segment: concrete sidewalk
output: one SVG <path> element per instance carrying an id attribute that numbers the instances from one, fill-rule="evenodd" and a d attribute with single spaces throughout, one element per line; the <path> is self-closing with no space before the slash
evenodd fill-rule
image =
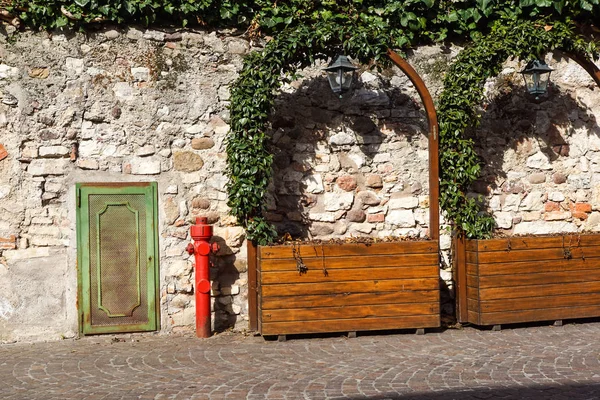
<path id="1" fill-rule="evenodd" d="M 49 343 L 0 345 L 0 398 L 5 399 L 356 399 L 382 400 L 387 399 L 600 399 L 600 323 L 581 324 L 571 323 L 561 327 L 545 326 L 506 329 L 499 332 L 483 331 L 472 328 L 445 331 L 418 336 L 413 334 L 371 335 L 348 339 L 344 337 L 292 339 L 285 342 L 267 342 L 263 338 L 229 333 L 203 340 L 190 336 L 131 335 L 90 337 Z"/>

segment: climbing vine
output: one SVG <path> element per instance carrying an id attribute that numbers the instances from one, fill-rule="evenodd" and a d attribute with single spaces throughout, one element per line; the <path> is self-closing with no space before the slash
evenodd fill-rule
<path id="1" fill-rule="evenodd" d="M 492 28 L 489 34 L 478 39 L 458 56 L 444 80 L 444 88 L 438 104 L 438 119 L 440 127 L 440 204 L 450 220 L 470 238 L 484 238 L 489 236 L 494 226 L 494 221 L 492 217 L 482 212 L 480 204 L 477 200 L 467 196 L 469 186 L 479 177 L 480 167 L 479 158 L 475 152 L 473 140 L 466 137 L 465 132 L 476 127 L 480 118 L 477 106 L 481 104 L 484 94 L 484 84 L 486 79 L 498 75 L 504 62 L 510 57 L 526 61 L 541 57 L 548 51 L 559 49 L 579 56 L 596 59 L 598 55 L 595 44 L 575 33 L 575 26 L 569 19 L 564 22 L 541 20 L 534 22 L 511 19 L 498 21 Z"/>
<path id="2" fill-rule="evenodd" d="M 68 26 L 83 29 L 107 22 L 123 24 L 155 24 L 172 28 L 184 26 L 226 26 L 241 29 L 250 37 L 267 36 L 270 40 L 262 51 L 246 56 L 243 69 L 231 89 L 231 129 L 227 143 L 229 205 L 232 213 L 247 230 L 249 238 L 260 244 L 270 243 L 276 234 L 274 228 L 263 218 L 264 200 L 271 177 L 273 160 L 266 132 L 277 89 L 297 71 L 319 59 L 325 60 L 342 50 L 362 64 L 385 66 L 387 49 L 403 50 L 423 44 L 448 40 L 474 41 L 475 45 L 463 52 L 445 80 L 445 88 L 439 107 L 441 134 L 441 207 L 471 238 L 487 236 L 493 227 L 493 220 L 482 213 L 476 201 L 466 196 L 469 185 L 478 177 L 480 167 L 471 141 L 463 136 L 466 130 L 475 126 L 478 118 L 477 107 L 483 95 L 483 83 L 487 77 L 496 75 L 501 64 L 509 57 L 527 59 L 548 50 L 560 48 L 589 56 L 595 55 L 595 48 L 591 43 L 600 31 L 595 25 L 600 19 L 600 0 L 291 0 L 287 1 L 263 0 L 0 0 L 0 18 L 16 26 L 22 21 L 30 27 L 52 29 Z M 587 44 L 577 33 L 588 34 Z"/>
<path id="3" fill-rule="evenodd" d="M 339 39 L 350 37 L 351 26 L 342 27 L 326 21 L 310 26 L 299 26 L 283 33 L 269 43 L 263 51 L 250 54 L 245 60 L 243 69 L 231 90 L 231 129 L 227 143 L 227 154 L 229 182 L 229 204 L 231 212 L 248 231 L 248 238 L 260 244 L 270 243 L 276 235 L 274 228 L 263 218 L 264 198 L 271 178 L 273 157 L 269 148 L 269 140 L 265 131 L 267 127 L 269 114 L 274 104 L 274 92 L 287 80 L 293 78 L 296 70 L 309 66 L 317 59 L 326 59 L 342 48 L 349 54 L 353 54 L 358 61 L 367 63 L 371 60 L 381 60 L 385 63 L 385 55 L 389 44 L 385 41 L 380 32 L 363 30 L 361 35 L 344 41 Z"/>

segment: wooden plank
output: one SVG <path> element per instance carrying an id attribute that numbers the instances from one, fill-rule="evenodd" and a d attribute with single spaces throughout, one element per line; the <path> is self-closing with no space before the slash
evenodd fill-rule
<path id="1" fill-rule="evenodd" d="M 368 255 L 348 257 L 302 258 L 303 263 L 309 270 L 317 270 L 322 271 L 324 266 L 327 270 L 336 269 L 383 267 L 410 268 L 417 266 L 435 265 L 439 267 L 439 256 L 437 252 L 436 253 L 422 254 L 392 255 Z M 287 259 L 265 259 L 260 261 L 262 271 L 297 271 L 297 261 L 292 257 Z"/>
<path id="2" fill-rule="evenodd" d="M 600 306 L 585 306 L 581 307 L 575 307 L 553 308 L 508 312 L 492 313 L 480 314 L 480 325 L 487 325 L 504 324 L 525 322 L 538 321 L 548 321 L 581 318 L 590 318 L 600 316 Z"/>
<path id="3" fill-rule="evenodd" d="M 404 279 L 425 278 L 439 276 L 439 268 L 437 265 L 429 266 L 405 268 L 390 267 L 382 268 L 342 269 L 324 269 L 309 268 L 306 273 L 301 274 L 296 271 L 291 272 L 262 272 L 261 277 L 262 285 L 277 284 L 305 283 L 314 282 L 318 283 L 323 282 L 362 281 L 367 280 Z"/>
<path id="4" fill-rule="evenodd" d="M 479 240 L 466 240 L 465 243 L 465 247 L 466 251 L 476 251 L 478 250 L 478 246 Z"/>
<path id="5" fill-rule="evenodd" d="M 558 248 L 525 250 L 516 250 L 496 252 L 481 252 L 475 253 L 471 252 L 467 252 L 467 262 L 472 263 L 478 262 L 486 264 L 489 263 L 499 263 L 523 261 L 562 260 L 567 259 L 567 249 L 570 253 L 568 256 L 572 259 L 582 259 L 594 257 L 600 257 L 600 246 L 595 246 L 591 247 Z"/>
<path id="6" fill-rule="evenodd" d="M 261 333 L 263 335 L 296 334 L 334 332 L 361 331 L 395 329 L 406 329 L 440 327 L 440 319 L 439 314 L 433 314 L 431 315 L 393 317 L 371 318 L 365 318 L 334 320 L 325 320 L 294 322 L 279 322 L 263 323 Z"/>
<path id="7" fill-rule="evenodd" d="M 468 311 L 476 312 L 479 313 L 480 311 L 480 302 L 476 300 L 472 299 L 467 299 Z"/>
<path id="8" fill-rule="evenodd" d="M 468 318 L 467 312 L 468 308 L 467 301 L 469 288 L 467 283 L 466 262 L 466 240 L 464 232 L 459 232 L 454 236 L 455 250 L 456 272 L 455 271 L 456 281 L 456 291 L 457 295 L 456 298 L 457 318 L 459 322 L 466 322 Z"/>
<path id="9" fill-rule="evenodd" d="M 478 288 L 467 287 L 466 294 L 466 298 L 469 299 L 479 300 L 479 295 Z M 467 309 L 467 300 L 465 300 L 465 309 Z"/>
<path id="10" fill-rule="evenodd" d="M 532 286 L 559 283 L 565 283 L 600 281 L 600 269 L 568 271 L 535 273 L 514 275 L 501 275 L 485 276 L 479 277 L 479 288 L 484 289 L 498 287 Z"/>
<path id="11" fill-rule="evenodd" d="M 587 282 L 565 283 L 542 285 L 528 286 L 522 286 L 510 288 L 492 288 L 479 290 L 479 297 L 481 301 L 509 298 L 525 298 L 564 295 L 582 293 L 589 293 L 600 292 L 600 282 L 597 281 L 593 282 Z"/>
<path id="12" fill-rule="evenodd" d="M 389 304 L 377 305 L 366 305 L 314 308 L 300 308 L 288 309 L 266 310 L 262 310 L 262 318 L 264 323 L 272 322 L 291 321 L 309 321 L 338 319 L 371 318 L 409 316 L 429 315 L 439 313 L 440 309 L 439 303 L 432 303 Z"/>
<path id="13" fill-rule="evenodd" d="M 536 297 L 512 299 L 504 299 L 480 302 L 480 308 L 482 313 L 542 309 L 547 308 L 568 307 L 591 306 L 593 305 L 600 306 L 600 293 L 592 293 L 578 294 L 544 297 Z"/>
<path id="14" fill-rule="evenodd" d="M 600 258 L 587 258 L 567 259 L 563 259 L 550 262 L 529 261 L 504 263 L 478 264 L 479 276 L 508 275 L 518 275 L 535 273 L 568 271 L 587 270 L 596 268 L 600 269 Z"/>
<path id="15" fill-rule="evenodd" d="M 257 254 L 257 248 L 251 241 L 247 241 L 247 253 L 248 275 L 248 302 L 249 324 L 250 330 L 258 330 L 258 275 Z"/>
<path id="16" fill-rule="evenodd" d="M 295 246 L 290 245 L 270 246 L 259 246 L 258 251 L 260 260 L 279 258 L 293 258 L 293 251 L 294 247 L 298 250 L 300 255 L 303 259 L 308 258 L 336 257 L 366 255 L 413 254 L 434 253 L 438 253 L 438 245 L 437 241 L 425 240 L 427 241 L 411 241 L 399 242 L 377 243 L 369 244 L 355 243 L 313 245 L 306 244 Z"/>
<path id="17" fill-rule="evenodd" d="M 523 237 L 499 238 L 492 239 L 474 240 L 467 240 L 468 251 L 503 251 L 522 250 L 543 249 L 563 247 L 563 236 L 527 236 Z"/>
<path id="18" fill-rule="evenodd" d="M 270 297 L 260 298 L 261 306 L 262 310 L 289 308 L 304 308 L 362 305 L 369 304 L 373 305 L 378 304 L 396 304 L 420 302 L 439 302 L 439 290 L 422 290 L 424 291 L 396 292 L 349 293 L 316 295 L 296 296 Z"/>
<path id="19" fill-rule="evenodd" d="M 467 275 L 467 283 L 468 287 L 477 288 L 479 288 L 479 276 L 475 275 Z"/>
<path id="20" fill-rule="evenodd" d="M 479 264 L 475 263 L 466 263 L 466 271 L 467 275 L 479 275 Z M 498 264 L 494 264 L 492 265 L 496 265 Z"/>
<path id="21" fill-rule="evenodd" d="M 583 234 L 579 235 L 564 235 L 564 247 L 577 247 L 596 246 L 600 246 L 600 234 Z"/>
<path id="22" fill-rule="evenodd" d="M 358 293 L 397 291 L 403 292 L 408 291 L 433 290 L 439 290 L 439 277 L 434 278 L 414 279 L 382 280 L 361 281 L 349 282 L 327 282 L 319 283 L 264 285 L 261 289 L 263 298 L 271 296 L 288 296 L 318 294 L 343 293 Z"/>
<path id="23" fill-rule="evenodd" d="M 472 324 L 482 325 L 481 322 L 481 318 L 479 313 L 472 311 L 468 311 L 468 316 L 465 322 L 474 323 Z"/>

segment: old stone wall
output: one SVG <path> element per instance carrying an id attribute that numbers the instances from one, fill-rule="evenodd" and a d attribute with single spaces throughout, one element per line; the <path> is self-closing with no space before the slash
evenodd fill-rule
<path id="1" fill-rule="evenodd" d="M 514 235 L 527 234 L 551 234 L 565 232 L 600 231 L 600 167 L 600 128 L 597 121 L 600 116 L 600 90 L 587 72 L 577 64 L 558 53 L 547 57 L 547 61 L 555 70 L 551 76 L 552 84 L 549 95 L 536 101 L 526 94 L 520 78 L 516 72 L 522 67 L 513 62 L 507 62 L 501 75 L 493 81 L 488 82 L 488 94 L 481 126 L 472 135 L 484 166 L 481 178 L 474 187 L 474 195 L 481 196 L 489 211 L 495 217 L 498 233 Z"/>
<path id="2" fill-rule="evenodd" d="M 236 77 L 245 54 L 261 48 L 261 43 L 248 41 L 236 32 L 168 32 L 130 28 L 125 30 L 107 29 L 93 33 L 24 33 L 0 39 L 0 143 L 7 151 L 0 150 L 0 341 L 54 339 L 78 335 L 75 182 L 158 182 L 161 326 L 164 333 L 193 329 L 194 311 L 192 258 L 184 250 L 190 240 L 189 229 L 196 216 L 207 215 L 221 248 L 211 269 L 214 327 L 218 330 L 247 328 L 247 262 L 244 232 L 228 214 L 225 169 L 225 140 L 228 130 L 229 85 Z M 300 72 L 303 77 L 281 88 L 270 128 L 275 156 L 274 177 L 266 202 L 267 216 L 283 235 L 321 239 L 355 236 L 401 236 L 424 237 L 428 235 L 427 123 L 418 95 L 406 77 L 395 67 L 380 73 L 362 68 L 354 91 L 341 99 L 332 94 L 321 70 L 322 64 Z M 489 103 L 481 129 L 473 133 L 483 158 L 490 162 L 473 195 L 481 194 L 502 228 L 519 233 L 518 225 L 537 233 L 560 229 L 595 229 L 595 147 L 598 93 L 584 71 L 572 63 L 560 62 L 556 74 L 561 96 L 534 107 L 518 92 L 516 65 L 509 64 L 501 77 L 489 83 Z M 418 48 L 409 58 L 435 96 L 441 89 L 441 77 L 458 49 Z M 448 228 L 443 226 L 441 278 L 452 292 Z M 527 114 L 507 117 L 511 108 Z M 542 132 L 554 139 L 537 140 Z M 452 313 L 450 302 L 443 311 Z"/>

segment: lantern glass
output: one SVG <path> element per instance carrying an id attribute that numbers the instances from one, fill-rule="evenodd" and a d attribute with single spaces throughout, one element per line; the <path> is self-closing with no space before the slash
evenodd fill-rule
<path id="1" fill-rule="evenodd" d="M 327 73 L 329 83 L 332 90 L 335 94 L 341 94 L 347 91 L 351 88 L 354 72 L 358 68 L 351 64 L 346 55 L 339 55 L 325 70 Z"/>
<path id="2" fill-rule="evenodd" d="M 528 93 L 529 93 L 539 99 L 539 97 L 547 93 L 549 85 L 551 72 L 553 71 L 544 61 L 538 60 L 534 60 L 529 62 L 523 71 L 521 71 L 523 76 Z"/>

